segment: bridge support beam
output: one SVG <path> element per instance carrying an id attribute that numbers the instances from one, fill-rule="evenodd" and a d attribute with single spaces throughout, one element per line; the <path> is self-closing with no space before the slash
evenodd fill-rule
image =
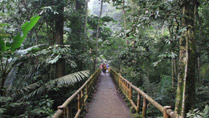
<path id="1" fill-rule="evenodd" d="M 137 107 L 136 112 L 139 113 L 140 103 L 140 99 L 141 97 L 139 93 L 138 92 L 137 99 Z"/>
<path id="2" fill-rule="evenodd" d="M 142 114 L 142 118 L 146 118 L 147 105 L 147 101 L 146 98 L 143 98 L 143 105 Z"/>
<path id="3" fill-rule="evenodd" d="M 79 92 L 78 97 L 78 110 L 82 109 L 81 108 L 81 94 Z"/>
<path id="4" fill-rule="evenodd" d="M 129 90 L 129 99 L 132 99 L 132 89 L 131 85 L 128 84 Z"/>

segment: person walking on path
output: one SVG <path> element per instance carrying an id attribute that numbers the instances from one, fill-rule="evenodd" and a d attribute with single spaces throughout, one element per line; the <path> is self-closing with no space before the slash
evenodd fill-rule
<path id="1" fill-rule="evenodd" d="M 105 65 L 107 64 L 103 64 L 102 69 L 103 73 L 106 73 L 107 66 Z"/>
<path id="2" fill-rule="evenodd" d="M 107 73 L 109 70 L 109 65 L 107 63 L 106 68 L 107 66 Z"/>

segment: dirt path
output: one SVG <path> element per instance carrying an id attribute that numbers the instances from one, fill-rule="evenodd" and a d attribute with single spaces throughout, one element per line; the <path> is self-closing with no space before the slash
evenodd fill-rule
<path id="1" fill-rule="evenodd" d="M 86 118 L 130 118 L 129 108 L 126 105 L 126 104 L 120 96 L 109 74 L 110 73 L 103 74 L 105 73 L 101 73 L 97 86 L 97 91 L 94 93 L 93 98 L 89 104 L 88 103 L 87 113 L 85 117 Z"/>

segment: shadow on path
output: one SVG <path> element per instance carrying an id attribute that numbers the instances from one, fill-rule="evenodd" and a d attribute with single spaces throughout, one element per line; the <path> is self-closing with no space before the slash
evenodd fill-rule
<path id="1" fill-rule="evenodd" d="M 97 90 L 94 94 L 92 99 L 90 103 L 88 103 L 87 113 L 85 117 L 86 118 L 130 118 L 131 116 L 129 110 L 129 109 L 126 105 L 125 101 L 121 98 L 120 99 L 120 95 L 116 89 L 116 87 L 111 78 L 109 74 L 110 73 L 101 73 L 97 85 Z"/>

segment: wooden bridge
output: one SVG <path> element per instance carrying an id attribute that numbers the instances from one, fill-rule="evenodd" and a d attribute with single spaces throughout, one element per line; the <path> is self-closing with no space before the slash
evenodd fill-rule
<path id="1" fill-rule="evenodd" d="M 109 73 L 105 74 L 101 73 L 101 69 L 98 69 L 75 93 L 71 96 L 60 106 L 58 106 L 58 110 L 56 112 L 52 117 L 53 118 L 76 118 L 80 117 L 81 113 L 81 112 L 84 108 L 87 109 L 87 114 L 81 117 L 90 118 L 130 118 L 132 117 L 130 111 L 129 113 L 129 109 L 122 98 L 116 89 L 117 88 L 119 88 L 122 93 L 126 97 L 137 114 L 141 113 L 140 117 L 145 118 L 146 118 L 147 104 L 149 103 L 152 105 L 162 113 L 162 117 L 165 118 L 182 118 L 182 117 L 172 111 L 170 106 L 163 106 L 158 103 L 140 89 L 135 86 L 130 82 L 124 78 L 122 76 L 112 69 L 109 69 Z M 92 99 L 90 103 L 86 107 L 89 96 L 93 91 L 96 87 L 98 89 L 97 90 L 92 97 Z M 141 103 L 140 101 L 142 101 L 142 105 Z M 152 117 L 155 118 L 155 116 Z"/>

